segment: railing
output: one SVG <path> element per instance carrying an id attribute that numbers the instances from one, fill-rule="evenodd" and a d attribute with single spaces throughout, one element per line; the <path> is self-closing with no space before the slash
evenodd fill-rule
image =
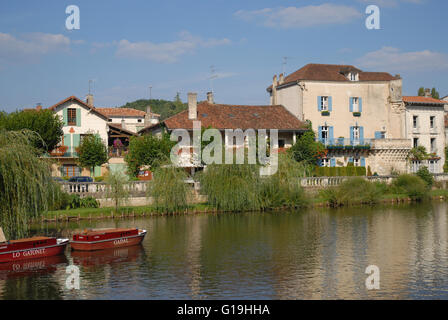
<path id="1" fill-rule="evenodd" d="M 114 148 L 116 147 L 109 147 L 109 157 L 124 157 L 128 152 L 128 148 L 126 147 Z"/>
<path id="2" fill-rule="evenodd" d="M 317 140 L 324 144 L 326 148 L 331 149 L 352 149 L 350 148 L 370 149 L 371 143 L 371 139 L 357 138 L 358 139 L 338 138 L 330 138 L 324 139 L 320 138 Z"/>

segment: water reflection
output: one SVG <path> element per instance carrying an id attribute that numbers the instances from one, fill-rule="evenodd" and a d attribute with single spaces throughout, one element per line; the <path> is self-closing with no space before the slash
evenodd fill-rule
<path id="1" fill-rule="evenodd" d="M 379 299 L 448 298 L 448 223 L 446 202 L 388 207 L 339 209 L 335 210 L 322 209 L 297 212 L 205 215 L 170 217 L 159 217 L 131 220 L 68 222 L 35 226 L 36 231 L 67 237 L 76 229 L 91 227 L 138 227 L 147 229 L 148 233 L 142 245 L 133 247 L 94 252 L 79 252 L 67 250 L 65 260 L 42 263 L 37 261 L 31 264 L 15 267 L 0 264 L 0 297 L 4 299 L 59 299 L 217 299 L 221 298 L 274 299 Z M 367 291 L 365 285 L 365 268 L 372 264 L 377 265 L 381 272 L 381 287 L 379 291 Z M 79 266 L 81 274 L 81 290 L 65 289 L 65 269 L 70 263 Z"/>

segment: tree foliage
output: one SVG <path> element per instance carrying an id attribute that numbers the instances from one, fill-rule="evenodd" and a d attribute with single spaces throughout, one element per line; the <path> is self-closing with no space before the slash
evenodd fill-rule
<path id="1" fill-rule="evenodd" d="M 27 233 L 30 219 L 38 216 L 43 212 L 47 210 L 54 200 L 58 193 L 58 187 L 53 181 L 51 175 L 50 164 L 47 159 L 39 157 L 40 152 L 35 146 L 40 138 L 36 133 L 26 130 L 20 131 L 8 131 L 0 129 L 0 225 L 4 230 L 6 235 L 9 239 L 13 239 L 17 237 L 24 237 Z"/>
<path id="2" fill-rule="evenodd" d="M 80 166 L 86 168 L 90 168 L 92 173 L 96 166 L 100 166 L 108 161 L 108 152 L 106 146 L 98 135 L 91 134 L 84 136 L 79 147 L 78 152 L 79 155 L 78 162 Z"/>
<path id="3" fill-rule="evenodd" d="M 310 129 L 297 139 L 296 143 L 288 150 L 293 156 L 296 161 L 300 162 L 304 162 L 308 165 L 316 165 L 318 160 L 325 154 L 325 147 L 320 141 L 316 141 L 316 137 L 314 132 Z"/>
<path id="4" fill-rule="evenodd" d="M 151 107 L 151 111 L 155 113 L 160 114 L 160 121 L 161 121 L 187 109 L 187 104 L 183 103 L 180 99 L 179 93 L 177 94 L 173 101 L 166 100 L 160 99 L 140 99 L 133 102 L 129 102 L 122 106 L 122 108 L 131 108 L 147 112 L 146 111 L 147 106 L 150 105 Z"/>
<path id="5" fill-rule="evenodd" d="M 431 90 L 431 97 L 435 99 L 439 99 L 440 97 L 439 93 L 434 86 Z M 418 90 L 418 96 L 425 96 L 425 89 L 424 87 L 420 87 Z"/>
<path id="6" fill-rule="evenodd" d="M 125 157 L 128 168 L 128 173 L 134 176 L 138 174 L 141 166 L 147 165 L 153 168 L 155 168 L 170 158 L 170 154 L 172 147 L 177 143 L 170 140 L 169 134 L 163 133 L 161 138 L 150 134 L 138 137 L 131 137 L 129 145 L 129 150 Z"/>
<path id="7" fill-rule="evenodd" d="M 117 212 L 121 205 L 126 202 L 129 198 L 130 193 L 128 188 L 128 184 L 129 180 L 127 176 L 120 172 L 110 172 L 106 179 L 106 198 L 111 199 L 114 201 L 115 212 Z"/>
<path id="8" fill-rule="evenodd" d="M 53 150 L 61 140 L 64 131 L 62 130 L 63 124 L 57 115 L 50 110 L 26 110 L 24 111 L 18 111 L 8 114 L 4 113 L 0 113 L 0 129 L 5 129 L 11 131 L 17 131 L 25 129 L 36 132 L 40 135 L 41 139 L 34 139 L 35 147 L 47 152 Z"/>

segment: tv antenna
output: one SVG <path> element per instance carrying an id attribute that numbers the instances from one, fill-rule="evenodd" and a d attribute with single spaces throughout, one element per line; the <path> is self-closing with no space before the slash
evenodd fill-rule
<path id="1" fill-rule="evenodd" d="M 90 96 L 91 93 L 91 88 L 94 81 L 95 80 L 89 79 L 88 84 L 89 82 L 89 89 L 88 92 Z"/>
<path id="2" fill-rule="evenodd" d="M 149 86 L 150 96 L 150 100 L 152 100 L 152 85 Z"/>
<path id="3" fill-rule="evenodd" d="M 282 72 L 284 76 L 286 76 L 285 69 L 285 68 L 287 64 L 288 59 L 290 59 L 293 57 L 285 57 L 287 56 L 283 57 L 282 66 Z"/>
<path id="4" fill-rule="evenodd" d="M 214 66 L 215 65 L 211 65 L 210 67 L 211 75 L 209 79 L 210 81 L 210 88 L 212 93 L 213 91 L 213 80 L 218 78 L 218 75 L 214 72 L 216 72 L 216 70 Z"/>

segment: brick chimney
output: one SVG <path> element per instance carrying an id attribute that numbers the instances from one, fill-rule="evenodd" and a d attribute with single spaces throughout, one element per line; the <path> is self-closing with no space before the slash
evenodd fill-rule
<path id="1" fill-rule="evenodd" d="M 197 93 L 188 93 L 188 118 L 191 120 L 196 120 L 197 118 Z"/>
<path id="2" fill-rule="evenodd" d="M 209 104 L 214 104 L 214 99 L 213 92 L 207 92 L 207 100 Z"/>
<path id="3" fill-rule="evenodd" d="M 123 118 L 121 121 L 121 127 L 122 129 L 126 129 L 126 126 L 125 121 Z"/>
<path id="4" fill-rule="evenodd" d="M 279 76 L 279 85 L 280 85 L 284 83 L 284 75 L 282 72 Z"/>
<path id="5" fill-rule="evenodd" d="M 277 103 L 277 86 L 278 84 L 277 79 L 277 75 L 274 75 L 273 79 L 272 88 L 272 96 L 271 103 L 272 105 L 276 105 Z"/>
<path id="6" fill-rule="evenodd" d="M 86 104 L 89 106 L 93 108 L 94 106 L 94 99 L 92 94 L 87 94 L 86 99 Z"/>
<path id="7" fill-rule="evenodd" d="M 427 88 L 425 88 L 425 97 L 432 97 L 431 93 L 431 89 Z"/>

